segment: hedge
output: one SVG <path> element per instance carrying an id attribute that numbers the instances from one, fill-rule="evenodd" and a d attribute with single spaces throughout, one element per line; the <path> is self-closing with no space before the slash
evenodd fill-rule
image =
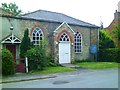
<path id="1" fill-rule="evenodd" d="M 99 61 L 103 61 L 112 62 L 116 62 L 120 63 L 120 48 L 110 48 L 108 49 L 103 49 L 99 50 Z"/>

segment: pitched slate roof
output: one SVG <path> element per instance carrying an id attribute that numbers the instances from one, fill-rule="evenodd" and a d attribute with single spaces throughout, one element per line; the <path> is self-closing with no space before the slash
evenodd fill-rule
<path id="1" fill-rule="evenodd" d="M 94 27 L 98 28 L 98 26 L 85 22 L 74 18 L 64 14 L 55 12 L 48 11 L 42 10 L 38 10 L 36 11 L 22 15 L 21 17 L 30 18 L 39 20 L 43 20 L 55 22 L 61 22 L 59 23 L 65 22 L 69 24 L 78 25 L 88 27 Z"/>

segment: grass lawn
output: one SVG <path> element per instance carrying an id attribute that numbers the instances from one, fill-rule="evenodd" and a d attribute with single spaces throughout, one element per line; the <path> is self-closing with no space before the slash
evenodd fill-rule
<path id="1" fill-rule="evenodd" d="M 77 63 L 75 64 L 83 68 L 94 69 L 101 69 L 114 68 L 118 68 L 118 63 L 112 62 L 79 62 L 81 63 Z"/>
<path id="2" fill-rule="evenodd" d="M 35 71 L 30 73 L 35 74 L 49 74 L 53 73 L 66 72 L 76 71 L 76 69 L 72 68 L 65 67 L 59 66 L 55 66 L 57 67 L 47 67 L 42 71 Z"/>

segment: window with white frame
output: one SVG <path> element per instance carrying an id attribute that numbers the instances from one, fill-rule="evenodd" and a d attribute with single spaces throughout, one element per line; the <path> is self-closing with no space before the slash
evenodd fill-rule
<path id="1" fill-rule="evenodd" d="M 82 50 L 82 37 L 80 33 L 78 32 L 75 33 L 74 42 L 74 46 L 75 50 L 74 48 L 75 52 L 76 53 L 81 53 L 82 52 L 81 48 Z"/>
<path id="2" fill-rule="evenodd" d="M 64 32 L 64 34 L 63 32 L 60 38 L 60 41 L 69 41 L 69 39 L 68 35 Z"/>
<path id="3" fill-rule="evenodd" d="M 43 38 L 43 34 L 42 30 L 38 27 L 36 27 L 33 31 L 32 36 L 32 40 L 34 45 L 40 45 L 40 42 Z"/>

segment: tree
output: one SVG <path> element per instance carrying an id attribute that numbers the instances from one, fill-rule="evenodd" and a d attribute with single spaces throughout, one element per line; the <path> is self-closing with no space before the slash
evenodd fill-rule
<path id="1" fill-rule="evenodd" d="M 100 39 L 99 42 L 99 48 L 102 49 L 111 48 L 115 48 L 116 46 L 113 40 L 109 34 L 104 30 L 100 30 L 99 39 Z"/>
<path id="2" fill-rule="evenodd" d="M 13 13 L 14 15 L 15 13 L 15 16 L 19 15 L 23 12 L 20 10 L 19 10 L 18 6 L 14 3 L 8 3 L 10 4 L 4 3 L 2 3 L 2 7 L 1 8 L 5 10 Z"/>
<path id="3" fill-rule="evenodd" d="M 24 36 L 21 43 L 20 48 L 20 57 L 25 57 L 25 53 L 26 55 L 27 50 L 29 50 L 31 46 L 31 42 L 29 36 L 28 37 L 29 32 L 28 28 L 27 28 L 24 33 Z"/>
<path id="4" fill-rule="evenodd" d="M 120 24 L 117 24 L 115 30 L 113 30 L 113 32 L 118 39 L 119 42 L 120 40 Z"/>

